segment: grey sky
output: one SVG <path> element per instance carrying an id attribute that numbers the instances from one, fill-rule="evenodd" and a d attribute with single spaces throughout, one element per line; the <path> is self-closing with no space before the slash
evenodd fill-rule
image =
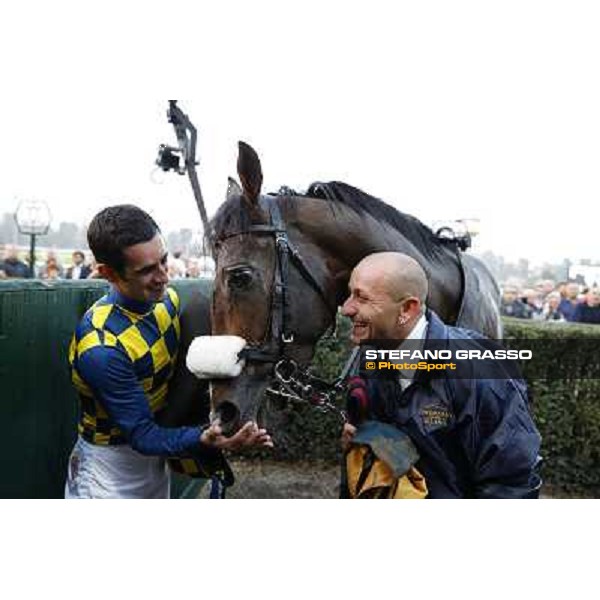
<path id="1" fill-rule="evenodd" d="M 74 4 L 68 12 L 42 5 L 32 21 L 26 8 L 13 8 L 0 26 L 0 49 L 7 58 L 0 112 L 0 212 L 12 210 L 19 199 L 42 198 L 50 204 L 56 219 L 85 222 L 106 204 L 131 200 L 152 212 L 164 229 L 200 226 L 188 180 L 171 174 L 158 185 L 150 179 L 158 143 L 174 140 L 165 116 L 168 98 L 177 97 L 199 129 L 200 181 L 211 215 L 224 198 L 227 175 L 234 175 L 238 138 L 251 143 L 262 158 L 266 192 L 285 184 L 302 190 L 315 180 L 342 179 L 427 222 L 455 218 L 480 218 L 482 231 L 475 247 L 535 261 L 600 257 L 597 243 L 600 151 L 599 21 L 592 4 L 533 3 L 521 0 L 483 9 L 480 2 L 423 3 L 382 3 L 302 3 L 302 9 L 259 3 L 224 2 L 206 12 L 196 7 L 179 22 L 164 4 L 149 4 L 143 13 L 122 7 L 116 20 L 108 10 L 84 13 Z"/>

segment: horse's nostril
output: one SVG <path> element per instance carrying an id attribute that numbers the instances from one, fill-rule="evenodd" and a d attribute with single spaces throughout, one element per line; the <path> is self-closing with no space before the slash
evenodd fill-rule
<path id="1" fill-rule="evenodd" d="M 225 401 L 220 404 L 216 409 L 216 412 L 220 421 L 221 427 L 224 435 L 229 436 L 233 434 L 237 428 L 240 416 L 240 412 L 238 408 L 234 403 Z"/>

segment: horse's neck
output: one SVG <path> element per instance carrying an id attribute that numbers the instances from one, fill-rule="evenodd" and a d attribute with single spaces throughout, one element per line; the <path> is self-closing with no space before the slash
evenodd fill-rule
<path id="1" fill-rule="evenodd" d="M 426 271 L 430 285 L 429 304 L 444 320 L 454 321 L 458 313 L 461 296 L 462 276 L 456 257 L 447 249 L 438 246 L 435 251 L 425 252 L 405 234 L 399 231 L 389 224 L 379 222 L 369 215 L 361 215 L 342 205 L 316 200 L 303 199 L 303 215 L 296 214 L 296 226 L 327 259 L 330 275 L 336 283 L 338 295 L 342 296 L 347 293 L 347 285 L 351 271 L 362 258 L 374 252 L 391 251 L 404 253 L 415 259 Z"/>

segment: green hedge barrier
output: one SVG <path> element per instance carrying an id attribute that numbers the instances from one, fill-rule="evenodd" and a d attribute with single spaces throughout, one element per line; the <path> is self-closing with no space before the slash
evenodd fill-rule
<path id="1" fill-rule="evenodd" d="M 542 455 L 545 461 L 543 474 L 545 483 L 573 493 L 594 496 L 600 495 L 600 379 L 567 378 L 559 380 L 541 379 L 533 365 L 523 364 L 522 369 L 529 386 L 532 410 L 536 424 L 542 436 Z M 552 341 L 554 340 L 600 340 L 600 326 L 568 323 L 536 322 L 506 318 L 505 323 L 505 346 L 511 347 L 511 339 Z M 600 361 L 598 354 L 591 356 L 577 343 L 569 344 L 568 357 L 561 353 L 562 344 L 543 343 L 535 346 L 536 356 L 543 356 L 538 362 L 550 368 L 562 361 L 569 360 L 572 373 L 585 373 L 591 361 Z"/>
<path id="2" fill-rule="evenodd" d="M 68 342 L 79 316 L 105 288 L 101 282 L 60 282 L 52 285 L 37 281 L 0 282 L 0 428 L 3 451 L 0 455 L 0 497 L 61 497 L 66 460 L 75 435 L 76 401 L 69 379 L 65 359 Z M 600 495 L 600 380 L 568 379 L 554 381 L 536 379 L 530 365 L 525 364 L 522 369 L 530 387 L 534 417 L 543 438 L 544 478 L 546 483 L 578 495 Z M 321 412 L 309 405 L 289 405 L 268 411 L 269 426 L 277 447 L 264 455 L 287 460 L 315 459 L 339 460 L 340 418 L 334 414 Z M 536 322 L 505 319 L 505 338 L 542 340 L 600 338 L 600 326 Z M 336 335 L 320 340 L 315 359 L 315 372 L 327 380 L 335 380 L 350 350 L 348 321 L 340 318 Z M 544 362 L 550 368 L 565 358 L 558 354 L 556 345 L 546 344 L 535 351 L 545 353 Z M 570 359 L 578 362 L 576 371 L 585 371 L 591 359 L 598 361 L 600 357 L 574 351 Z M 184 303 L 199 283 L 192 281 L 174 282 Z M 201 286 L 204 293 L 210 293 L 210 285 L 204 281 Z"/>
<path id="3" fill-rule="evenodd" d="M 583 495 L 596 495 L 600 493 L 600 380 L 575 379 L 554 381 L 537 379 L 528 364 L 524 363 L 521 368 L 529 386 L 533 416 L 542 436 L 543 476 L 546 486 L 555 486 L 568 493 Z M 271 415 L 276 415 L 270 426 L 276 445 L 273 457 L 286 460 L 313 459 L 340 460 L 339 440 L 341 429 L 340 419 L 332 413 L 323 413 L 305 404 L 289 404 L 278 410 L 271 410 Z M 513 319 L 504 319 L 505 345 L 511 347 L 511 339 L 541 340 L 600 338 L 599 326 L 556 323 L 543 323 Z M 320 341 L 315 358 L 315 373 L 329 380 L 334 380 L 343 365 L 350 350 L 348 341 L 349 323 L 342 318 L 338 325 L 337 335 Z M 557 355 L 556 344 L 541 344 L 544 364 L 553 365 L 564 357 Z M 581 362 L 581 370 L 585 369 L 585 362 L 591 358 L 582 353 L 570 358 Z M 536 357 L 540 350 L 536 345 Z"/>

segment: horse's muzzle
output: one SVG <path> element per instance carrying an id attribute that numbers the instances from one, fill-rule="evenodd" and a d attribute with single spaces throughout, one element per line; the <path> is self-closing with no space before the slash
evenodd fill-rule
<path id="1" fill-rule="evenodd" d="M 255 366 L 246 367 L 247 372 L 236 378 L 227 380 L 211 381 L 211 401 L 214 418 L 218 418 L 225 435 L 229 436 L 234 433 L 248 421 L 257 421 L 259 411 L 269 379 L 268 372 L 260 371 L 256 373 Z"/>
<path id="2" fill-rule="evenodd" d="M 229 437 L 235 433 L 241 426 L 240 417 L 240 410 L 233 402 L 223 401 L 214 411 L 215 418 L 219 421 L 223 434 L 227 437 Z"/>

